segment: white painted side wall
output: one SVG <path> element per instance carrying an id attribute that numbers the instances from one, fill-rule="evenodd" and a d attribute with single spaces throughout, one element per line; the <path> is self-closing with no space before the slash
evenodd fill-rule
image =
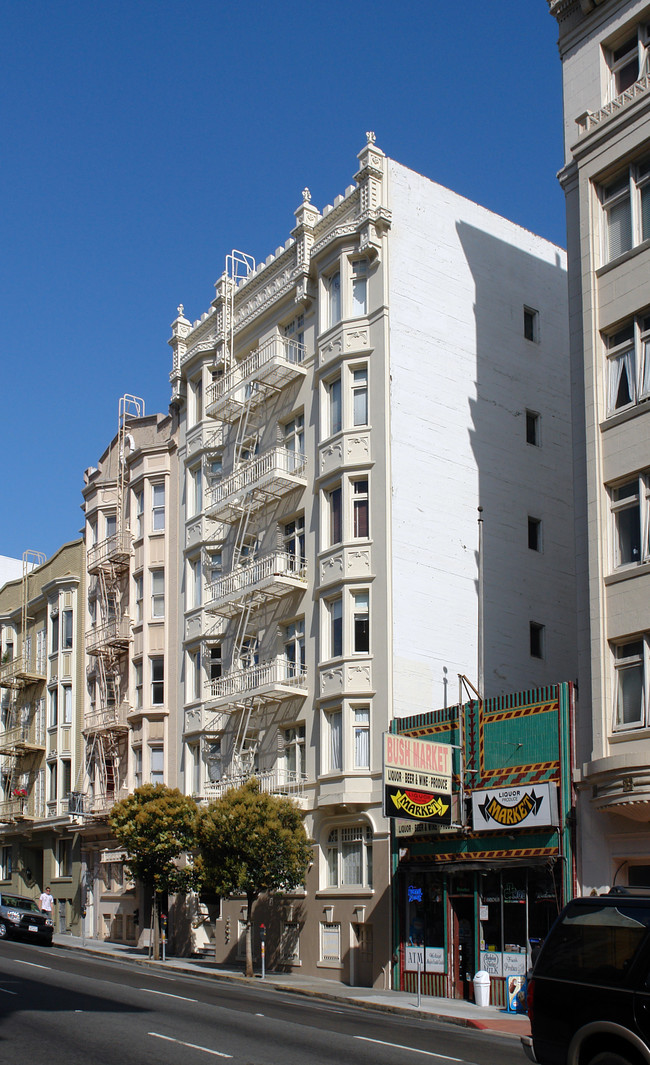
<path id="1" fill-rule="evenodd" d="M 12 558 L 8 556 L 0 556 L 0 588 L 8 581 L 14 580 L 22 577 L 22 560 Z"/>
<path id="2" fill-rule="evenodd" d="M 484 507 L 486 695 L 492 695 L 575 677 L 573 531 L 565 265 L 562 250 L 389 160 L 390 202 L 394 220 L 390 238 L 390 317 L 394 715 L 405 716 L 457 702 L 459 672 L 478 683 L 477 584 L 478 504 Z M 548 626 L 548 648 L 544 661 L 530 658 L 529 620 Z M 525 443 L 525 408 L 542 412 L 543 448 L 533 448 Z M 540 344 L 523 337 L 523 305 L 540 311 Z M 539 554 L 528 549 L 528 514 L 543 519 L 544 551 Z"/>

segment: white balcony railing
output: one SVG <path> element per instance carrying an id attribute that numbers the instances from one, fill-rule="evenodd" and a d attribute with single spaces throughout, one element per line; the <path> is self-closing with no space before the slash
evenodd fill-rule
<path id="1" fill-rule="evenodd" d="M 101 569 L 104 565 L 121 563 L 125 565 L 130 556 L 131 548 L 131 537 L 128 529 L 121 532 L 117 532 L 89 548 L 87 552 L 87 568 L 90 573 L 94 573 Z"/>
<path id="2" fill-rule="evenodd" d="M 46 679 L 44 662 L 31 662 L 24 654 L 0 664 L 0 686 L 12 688 Z"/>
<path id="3" fill-rule="evenodd" d="M 204 787 L 204 796 L 209 802 L 220 798 L 230 789 L 240 787 L 254 777 L 259 784 L 262 794 L 282 795 L 301 799 L 304 795 L 307 778 L 303 775 L 290 772 L 280 768 L 269 771 L 235 775 L 216 782 L 207 783 Z"/>
<path id="4" fill-rule="evenodd" d="M 306 689 L 307 676 L 305 667 L 289 661 L 281 656 L 268 662 L 255 664 L 247 668 L 231 672 L 210 682 L 210 695 L 213 700 L 222 700 L 245 695 L 249 696 L 271 694 L 281 698 L 283 693 L 292 694 L 294 690 Z"/>
<path id="5" fill-rule="evenodd" d="M 19 754 L 45 748 L 45 732 L 41 725 L 37 730 L 36 723 L 35 720 L 22 724 L 0 731 L 0 753 Z"/>
<path id="6" fill-rule="evenodd" d="M 304 483 L 306 476 L 306 462 L 304 454 L 282 447 L 276 447 L 248 461 L 209 489 L 206 498 L 206 513 L 217 518 L 224 516 L 228 520 L 229 511 L 236 512 L 242 508 L 244 496 L 260 493 L 260 505 L 267 496 L 278 497 Z"/>
<path id="7" fill-rule="evenodd" d="M 225 601 L 242 597 L 249 593 L 263 593 L 266 588 L 269 595 L 274 597 L 293 590 L 296 582 L 306 582 L 306 560 L 288 552 L 277 551 L 245 563 L 208 586 L 206 604 L 208 610 Z"/>
<path id="8" fill-rule="evenodd" d="M 634 99 L 646 93 L 650 88 L 650 74 L 645 74 L 630 86 L 621 94 L 598 110 L 593 112 L 586 112 L 578 121 L 580 132 L 585 133 L 592 129 L 605 120 L 618 112 Z"/>
<path id="9" fill-rule="evenodd" d="M 88 654 L 99 654 L 106 648 L 124 646 L 129 643 L 131 636 L 131 625 L 130 618 L 126 615 L 120 618 L 111 619 L 86 632 L 85 636 L 86 650 Z"/>
<path id="10" fill-rule="evenodd" d="M 206 395 L 206 414 L 216 416 L 230 397 L 239 392 L 234 398 L 242 404 L 255 397 L 245 387 L 255 381 L 267 382 L 280 387 L 297 375 L 306 372 L 301 368 L 305 357 L 305 347 L 292 339 L 275 335 L 208 387 Z"/>

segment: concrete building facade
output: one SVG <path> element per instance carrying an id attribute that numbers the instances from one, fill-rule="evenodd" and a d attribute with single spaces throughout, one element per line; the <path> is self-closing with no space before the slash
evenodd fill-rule
<path id="1" fill-rule="evenodd" d="M 580 772 L 578 809 L 581 838 L 581 891 L 617 884 L 650 882 L 650 720 L 648 713 L 650 606 L 649 476 L 650 466 L 650 171 L 650 7 L 639 0 L 550 0 L 550 11 L 558 20 L 563 75 L 565 161 L 560 176 L 567 202 L 570 329 L 575 431 L 580 710 L 577 717 Z"/>
<path id="2" fill-rule="evenodd" d="M 269 791 L 293 796 L 302 806 L 315 853 L 304 892 L 278 901 L 255 918 L 267 924 L 267 959 L 358 984 L 382 984 L 390 961 L 390 827 L 381 810 L 381 738 L 393 718 L 417 715 L 457 702 L 460 673 L 488 696 L 575 676 L 573 524 L 565 262 L 562 250 L 387 158 L 368 133 L 353 184 L 320 213 L 305 188 L 289 240 L 262 264 L 240 251 L 229 255 L 209 310 L 192 324 L 181 307 L 172 327 L 172 407 L 179 421 L 181 600 L 177 632 L 183 655 L 178 677 L 178 745 L 184 790 L 204 803 L 254 774 Z M 203 900 L 194 914 L 192 949 L 210 949 L 220 961 L 234 961 L 243 950 L 244 902 Z"/>

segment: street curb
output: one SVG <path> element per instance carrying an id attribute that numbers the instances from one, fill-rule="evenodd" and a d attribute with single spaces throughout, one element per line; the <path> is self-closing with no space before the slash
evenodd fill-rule
<path id="1" fill-rule="evenodd" d="M 423 1020 L 432 1020 L 474 1030 L 489 1032 L 518 1040 L 520 1035 L 506 1029 L 496 1028 L 477 1020 L 445 1014 L 441 1014 L 360 999 L 349 996 L 342 996 L 315 989 L 296 987 L 274 982 L 266 977 L 264 983 L 265 988 L 310 998 L 316 998 L 330 1002 L 347 1003 L 365 1009 Z M 262 981 L 259 975 L 248 977 L 240 973 L 228 973 L 207 968 L 198 970 L 176 964 L 166 969 L 166 963 L 160 960 L 151 959 L 147 956 L 123 955 L 89 947 L 78 947 L 56 942 L 52 946 L 73 953 L 85 953 L 97 958 L 116 961 L 125 960 L 143 967 L 160 968 L 167 971 L 174 971 L 190 976 L 207 976 L 220 981 L 235 982 L 246 985 Z"/>

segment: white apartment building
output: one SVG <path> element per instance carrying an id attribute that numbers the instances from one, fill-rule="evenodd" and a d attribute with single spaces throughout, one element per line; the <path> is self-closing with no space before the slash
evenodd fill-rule
<path id="1" fill-rule="evenodd" d="M 136 942 L 147 927 L 151 899 L 141 896 L 124 872 L 123 852 L 116 848 L 106 821 L 111 805 L 145 782 L 177 785 L 176 673 L 177 547 L 176 533 L 177 497 L 175 422 L 171 416 L 145 416 L 143 400 L 125 395 L 119 402 L 118 431 L 95 467 L 86 470 L 83 497 L 87 591 L 85 610 L 86 677 L 84 715 L 85 765 L 79 784 L 79 800 L 85 816 L 82 837 L 84 880 L 85 933 L 92 937 Z"/>
<path id="2" fill-rule="evenodd" d="M 185 791 L 203 802 L 255 774 L 265 789 L 295 797 L 303 807 L 315 854 L 305 890 L 257 911 L 255 922 L 266 921 L 268 962 L 359 984 L 384 984 L 391 958 L 390 829 L 382 814 L 381 738 L 392 720 L 456 703 L 461 674 L 487 696 L 575 677 L 573 516 L 565 258 L 562 250 L 386 157 L 368 133 L 353 184 L 320 212 L 305 189 L 288 240 L 262 263 L 233 250 L 208 311 L 191 324 L 181 308 L 173 326 L 172 408 L 178 410 L 182 570 L 178 638 L 184 657 L 178 680 L 178 741 Z M 194 920 L 193 949 L 209 946 L 219 960 L 235 961 L 242 949 L 243 901 L 204 902 Z"/>
<path id="3" fill-rule="evenodd" d="M 560 177 L 567 200 L 571 354 L 575 409 L 576 480 L 580 706 L 577 717 L 581 773 L 578 812 L 581 831 L 581 886 L 584 893 L 612 884 L 650 884 L 650 723 L 648 694 L 650 635 L 650 360 L 650 5 L 639 0 L 550 0 L 550 11 L 558 20 L 563 73 L 565 162 Z"/>

